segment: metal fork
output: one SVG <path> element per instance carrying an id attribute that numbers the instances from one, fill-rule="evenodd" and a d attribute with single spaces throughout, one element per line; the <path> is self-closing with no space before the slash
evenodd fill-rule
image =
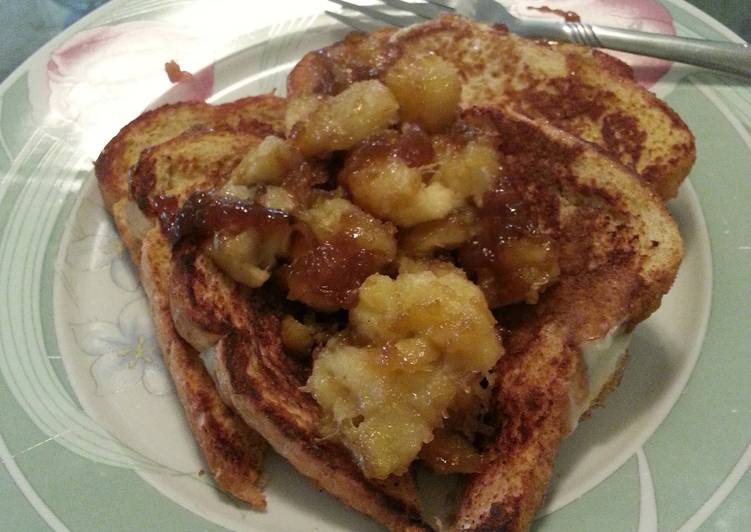
<path id="1" fill-rule="evenodd" d="M 550 20 L 517 18 L 496 0 L 458 0 L 453 7 L 448 0 L 427 0 L 423 2 L 406 2 L 402 0 L 381 0 L 386 6 L 411 13 L 413 16 L 400 15 L 372 6 L 362 6 L 343 0 L 329 0 L 334 3 L 395 27 L 405 27 L 414 23 L 431 19 L 445 13 L 453 12 L 483 22 L 505 24 L 511 32 L 527 37 L 541 38 L 639 54 L 698 66 L 725 72 L 751 79 L 751 49 L 749 45 L 663 35 L 574 22 L 562 22 Z M 329 15 L 346 24 L 357 29 L 367 29 L 361 19 L 327 11 Z"/>

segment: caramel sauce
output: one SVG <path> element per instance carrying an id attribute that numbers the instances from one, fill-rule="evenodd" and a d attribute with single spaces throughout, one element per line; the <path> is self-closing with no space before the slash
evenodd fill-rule
<path id="1" fill-rule="evenodd" d="M 163 232 L 168 232 L 168 228 L 173 224 L 179 209 L 177 198 L 171 195 L 163 194 L 157 194 L 149 203 L 149 209 L 145 211 L 146 214 L 157 215 Z"/>
<path id="2" fill-rule="evenodd" d="M 478 472 L 482 464 L 482 457 L 465 437 L 459 433 L 445 429 L 437 429 L 432 441 L 423 446 L 419 456 L 423 463 L 439 474 L 472 473 Z"/>
<path id="3" fill-rule="evenodd" d="M 186 237 L 193 236 L 201 238 L 207 238 L 218 232 L 224 232 L 228 234 L 235 234 L 251 227 L 255 227 L 264 231 L 272 231 L 281 229 L 288 230 L 290 223 L 290 216 L 281 211 L 266 208 L 261 205 L 223 196 L 219 196 L 203 192 L 192 194 L 170 223 L 166 227 L 166 233 L 173 244 Z"/>
<path id="4" fill-rule="evenodd" d="M 403 128 L 402 133 L 395 146 L 394 155 L 405 161 L 409 166 L 414 167 L 421 166 L 429 163 L 434 159 L 435 155 L 430 136 L 422 129 L 418 126 L 413 124 L 406 124 Z"/>
<path id="5" fill-rule="evenodd" d="M 479 210 L 480 218 L 483 232 L 496 241 L 501 243 L 511 238 L 523 236 L 533 233 L 535 228 L 528 209 L 521 194 L 512 188 L 505 180 L 501 180 L 495 187 L 485 193 L 483 200 L 483 205 Z"/>
<path id="6" fill-rule="evenodd" d="M 292 169 L 282 182 L 282 187 L 288 191 L 294 198 L 297 203 L 302 206 L 308 206 L 311 202 L 316 194 L 316 187 L 326 184 L 329 180 L 329 173 L 321 161 L 302 161 Z"/>
<path id="7" fill-rule="evenodd" d="M 491 308 L 495 308 L 516 302 L 536 300 L 538 288 L 543 288 L 558 276 L 557 256 L 552 239 L 539 233 L 531 213 L 521 195 L 506 183 L 502 182 L 484 194 L 483 205 L 479 210 L 479 232 L 459 247 L 459 262 L 469 273 L 474 275 Z"/>
<path id="8" fill-rule="evenodd" d="M 363 167 L 375 161 L 384 159 L 388 157 L 397 157 L 405 162 L 409 167 L 418 167 L 429 163 L 433 161 L 435 154 L 430 136 L 418 126 L 413 124 L 406 124 L 401 133 L 391 130 L 366 140 L 350 154 L 344 168 L 344 175 Z"/>
<path id="9" fill-rule="evenodd" d="M 538 11 L 544 13 L 549 13 L 557 15 L 562 17 L 565 22 L 569 22 L 576 23 L 581 22 L 581 18 L 576 12 L 570 11 L 563 11 L 565 10 L 551 8 L 547 6 L 543 6 L 539 7 L 527 7 L 528 10 L 533 10 Z"/>
<path id="10" fill-rule="evenodd" d="M 314 245 L 302 252 L 298 251 L 288 269 L 287 281 L 290 299 L 299 301 L 317 310 L 328 312 L 350 308 L 355 304 L 358 289 L 367 277 L 376 272 L 384 265 L 384 258 L 381 254 L 364 249 L 357 244 L 356 236 L 340 233 L 333 238 Z"/>
<path id="11" fill-rule="evenodd" d="M 497 251 L 512 239 L 534 233 L 534 226 L 520 194 L 512 189 L 507 183 L 500 182 L 492 189 L 485 193 L 483 200 L 483 206 L 478 210 L 479 218 L 479 231 L 477 235 L 463 244 L 460 249 L 460 261 L 463 267 L 475 272 L 485 269 L 492 269 L 497 257 Z"/>

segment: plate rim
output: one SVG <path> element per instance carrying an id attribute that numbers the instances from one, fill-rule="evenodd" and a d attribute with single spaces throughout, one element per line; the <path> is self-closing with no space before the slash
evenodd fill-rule
<path id="1" fill-rule="evenodd" d="M 106 13 L 120 4 L 126 4 L 127 0 L 112 0 L 112 2 L 104 5 L 75 23 L 53 38 L 28 58 L 5 79 L 0 85 L 0 98 L 4 93 L 19 78 L 31 69 L 34 64 L 42 58 L 47 57 L 50 51 L 76 33 L 97 26 L 96 22 Z M 683 0 L 663 0 L 663 3 L 671 4 L 713 27 L 717 31 L 737 42 L 746 42 L 721 23 L 699 9 Z M 4 442 L 0 433 L 0 446 L 5 446 Z M 749 142 L 751 142 L 751 136 L 746 132 Z M 0 179 L 0 185 L 5 184 Z M 214 59 L 218 61 L 219 57 Z"/>

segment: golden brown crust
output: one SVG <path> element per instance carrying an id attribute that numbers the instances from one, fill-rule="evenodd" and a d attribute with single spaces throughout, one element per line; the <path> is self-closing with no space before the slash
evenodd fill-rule
<path id="1" fill-rule="evenodd" d="M 136 164 L 141 153 L 145 149 L 175 137 L 184 132 L 196 127 L 207 128 L 222 126 L 263 136 L 272 132 L 282 132 L 286 102 L 282 99 L 269 94 L 246 98 L 220 106 L 213 106 L 199 101 L 181 102 L 160 107 L 142 114 L 127 125 L 108 143 L 95 162 L 95 171 L 107 209 L 111 212 L 112 206 L 118 201 L 128 196 L 128 181 L 130 168 Z"/>
<path id="2" fill-rule="evenodd" d="M 168 295 L 169 291 L 170 257 L 169 245 L 159 230 L 155 228 L 147 234 L 142 247 L 141 279 L 148 297 L 164 362 L 170 372 L 192 432 L 218 484 L 230 494 L 258 509 L 265 508 L 265 499 L 258 485 L 261 464 L 265 443 L 261 437 L 247 426 L 221 399 L 212 380 L 198 354 L 179 337 L 172 324 Z"/>
<path id="3" fill-rule="evenodd" d="M 508 350 L 498 365 L 499 387 L 498 400 L 503 421 L 503 427 L 492 448 L 485 453 L 486 464 L 481 472 L 471 476 L 465 490 L 455 524 L 458 530 L 499 530 L 514 532 L 526 531 L 543 499 L 552 470 L 558 447 L 567 430 L 569 419 L 569 389 L 583 370 L 576 351 L 565 342 L 565 333 L 553 322 L 529 333 L 531 341 L 517 346 L 515 351 Z"/>
<path id="4" fill-rule="evenodd" d="M 244 99 L 220 106 L 211 106 L 202 102 L 185 102 L 161 107 L 143 114 L 128 125 L 110 142 L 96 161 L 95 170 L 107 209 L 112 213 L 117 228 L 134 262 L 141 270 L 141 279 L 150 301 L 162 353 L 173 380 L 190 426 L 219 487 L 255 508 L 265 508 L 265 500 L 258 486 L 258 479 L 265 442 L 221 401 L 215 386 L 197 354 L 178 334 L 173 325 L 169 303 L 170 255 L 169 247 L 159 231 L 155 218 L 144 214 L 128 193 L 131 169 L 138 161 L 143 151 L 183 134 L 193 140 L 199 133 L 185 133 L 198 127 L 208 136 L 207 128 L 218 128 L 227 135 L 230 127 L 238 131 L 229 143 L 237 153 L 259 141 L 259 136 L 282 131 L 285 100 L 269 95 Z M 161 183 L 158 192 L 177 192 L 171 187 L 187 185 L 178 181 L 170 184 Z M 154 148 L 150 153 L 155 157 L 177 147 L 175 142 L 162 149 Z M 193 176 L 188 176 L 187 189 L 196 187 L 195 167 Z M 222 172 L 218 171 L 208 176 L 216 182 Z"/>
<path id="5" fill-rule="evenodd" d="M 288 77 L 288 93 L 292 98 L 304 94 L 327 94 L 339 92 L 354 81 L 382 76 L 386 68 L 398 58 L 408 53 L 436 53 L 456 66 L 463 79 L 462 106 L 509 106 L 530 117 L 542 119 L 570 133 L 606 148 L 624 164 L 632 167 L 666 199 L 673 196 L 692 166 L 695 156 L 694 138 L 683 121 L 654 95 L 637 84 L 629 67 L 611 56 L 576 45 L 530 41 L 511 34 L 502 28 L 474 24 L 455 16 L 444 17 L 401 31 L 384 29 L 369 35 L 353 34 L 338 43 L 305 56 Z"/>
<path id="6" fill-rule="evenodd" d="M 158 214 L 159 204 L 174 199 L 176 205 L 180 205 L 193 193 L 211 190 L 222 186 L 226 181 L 229 174 L 249 150 L 259 144 L 263 137 L 255 132 L 238 131 L 225 127 L 220 128 L 193 130 L 184 132 L 169 140 L 143 150 L 136 165 L 131 169 L 129 181 L 130 196 L 137 204 L 142 211 L 152 216 Z"/>
<path id="7" fill-rule="evenodd" d="M 600 338 L 618 326 L 631 327 L 651 314 L 674 280 L 682 254 L 681 240 L 675 225 L 656 194 L 636 180 L 632 173 L 596 148 L 547 125 L 534 123 L 535 132 L 520 136 L 540 163 L 540 177 L 546 179 L 544 168 L 554 166 L 550 157 L 573 152 L 573 158 L 565 163 L 570 170 L 549 171 L 560 181 L 548 185 L 561 189 L 560 234 L 562 251 L 560 282 L 545 292 L 536 306 L 518 306 L 501 314 L 506 330 L 504 342 L 507 352 L 496 367 L 499 433 L 487 453 L 488 467 L 470 478 L 455 524 L 461 530 L 526 530 L 543 498 L 560 441 L 570 432 L 571 398 L 586 397 L 587 375 L 580 356 L 580 345 L 589 340 Z M 522 131 L 513 123 L 532 124 L 529 120 L 508 111 L 502 119 L 505 131 Z"/>

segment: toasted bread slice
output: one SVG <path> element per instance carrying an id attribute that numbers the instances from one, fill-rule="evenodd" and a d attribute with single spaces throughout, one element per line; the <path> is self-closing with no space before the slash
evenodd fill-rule
<path id="1" fill-rule="evenodd" d="M 612 153 L 624 164 L 631 167 L 665 199 L 673 197 L 692 166 L 696 154 L 693 136 L 680 118 L 660 100 L 637 84 L 629 67 L 611 56 L 582 46 L 528 40 L 509 33 L 501 26 L 489 26 L 471 22 L 456 16 L 444 17 L 402 30 L 383 29 L 368 35 L 356 33 L 329 47 L 307 54 L 288 76 L 288 98 L 295 98 L 302 95 L 337 93 L 355 81 L 382 76 L 391 64 L 406 55 L 437 54 L 454 65 L 462 77 L 462 106 L 503 106 L 512 107 L 527 116 L 544 120 L 585 140 L 598 144 Z"/>
<path id="2" fill-rule="evenodd" d="M 349 506 L 368 515 L 391 530 L 402 531 L 428 529 L 420 517 L 415 486 L 411 473 L 381 481 L 368 480 L 359 468 L 346 448 L 333 440 L 321 439 L 318 431 L 321 409 L 312 396 L 302 390 L 310 369 L 296 362 L 285 354 L 281 344 L 278 318 L 269 314 L 258 316 L 250 330 L 244 331 L 236 330 L 222 338 L 217 347 L 217 377 L 222 392 L 244 419 L 263 435 L 273 448 L 283 456 L 301 473 Z"/>
<path id="3" fill-rule="evenodd" d="M 245 335 L 264 337 L 260 324 L 248 303 L 248 290 L 227 277 L 191 242 L 182 242 L 174 248 L 169 245 L 162 231 L 155 227 L 147 232 L 141 248 L 142 279 L 151 303 L 167 364 L 173 374 L 194 433 L 220 485 L 253 505 L 260 504 L 248 491 L 247 480 L 257 480 L 257 468 L 247 468 L 249 453 L 263 448 L 256 433 L 234 423 L 235 414 L 227 410 L 216 391 L 210 376 L 193 347 L 203 351 L 231 331 L 241 331 Z M 222 127 L 212 129 L 196 126 L 170 139 L 142 151 L 137 164 L 130 170 L 130 204 L 137 205 L 141 216 L 169 218 L 190 194 L 204 190 L 219 188 L 244 154 L 261 140 L 254 134 Z M 297 383 L 294 392 L 305 397 L 298 414 L 307 420 L 305 436 L 292 443 L 312 446 L 318 454 L 327 456 L 326 461 L 317 456 L 308 456 L 304 463 L 314 480 L 322 485 L 331 485 L 331 478 L 339 479 L 331 491 L 338 496 L 351 499 L 353 505 L 396 529 L 418 529 L 420 524 L 415 487 L 411 475 L 381 483 L 372 483 L 365 479 L 344 448 L 333 444 L 318 445 L 314 421 L 319 413 L 315 402 L 296 388 L 304 383 L 304 379 Z M 285 419 L 287 405 L 295 404 L 289 388 L 279 389 L 274 381 L 261 381 L 255 384 L 273 399 L 282 399 L 276 410 L 277 419 Z M 331 463 L 329 454 L 339 461 L 334 477 L 324 468 L 316 470 L 319 465 Z M 232 396 L 225 390 L 228 405 L 233 405 Z M 255 453 L 253 463 L 259 464 L 260 454 Z M 273 351 L 277 356 L 284 357 L 281 351 Z M 232 458 L 247 458 L 233 463 Z"/>
<path id="4" fill-rule="evenodd" d="M 141 257 L 142 284 L 147 294 L 165 366 L 169 370 L 192 432 L 219 487 L 257 510 L 266 507 L 266 501 L 258 484 L 263 454 L 266 446 L 264 440 L 244 423 L 222 400 L 198 353 L 179 336 L 173 326 L 168 296 L 171 270 L 171 256 L 169 244 L 160 230 L 155 227 L 148 232 L 143 242 Z"/>
<path id="5" fill-rule="evenodd" d="M 235 153 L 260 140 L 254 133 L 263 136 L 282 129 L 285 101 L 272 96 L 258 96 L 219 106 L 212 106 L 202 102 L 185 102 L 161 107 L 143 114 L 127 126 L 109 143 L 96 162 L 95 170 L 106 205 L 133 260 L 141 272 L 141 279 L 149 299 L 165 364 L 170 372 L 194 436 L 220 488 L 256 508 L 265 508 L 265 499 L 258 486 L 260 466 L 266 443 L 223 403 L 210 376 L 196 351 L 179 336 L 172 322 L 169 298 L 171 252 L 166 240 L 159 230 L 154 209 L 140 210 L 138 203 L 151 208 L 144 200 L 147 193 L 178 204 L 188 192 L 207 186 L 216 186 L 224 168 L 220 162 L 202 164 L 197 160 L 181 169 L 191 174 L 188 181 L 171 183 L 162 180 L 162 166 L 172 150 L 179 152 L 187 146 L 196 147 L 200 140 L 221 138 Z M 166 142 L 184 134 L 182 141 Z M 142 163 L 137 172 L 135 167 L 140 158 Z M 129 188 L 136 192 L 135 196 L 129 195 Z M 164 148 L 156 146 L 166 141 Z M 179 188 L 188 182 L 187 189 Z"/>
<path id="6" fill-rule="evenodd" d="M 282 130 L 285 108 L 285 103 L 283 99 L 269 95 L 246 98 L 226 104 L 217 106 L 195 101 L 166 105 L 144 113 L 121 130 L 105 147 L 95 163 L 95 170 L 106 206 L 109 210 L 117 202 L 128 196 L 129 172 L 132 166 L 136 164 L 143 150 L 173 138 L 184 132 L 194 128 L 211 128 L 219 126 L 256 133 L 262 137 L 273 132 Z"/>
<path id="7" fill-rule="evenodd" d="M 514 112 L 492 112 L 482 120 L 492 120 L 505 135 L 500 150 L 518 155 L 515 164 L 506 170 L 513 174 L 535 172 L 538 180 L 557 191 L 560 200 L 561 276 L 559 282 L 544 293 L 536 306 L 515 308 L 500 314 L 508 333 L 504 336 L 506 353 L 496 368 L 499 433 L 485 454 L 485 468 L 469 479 L 455 525 L 459 530 L 526 530 L 543 499 L 559 443 L 574 427 L 580 413 L 589 409 L 594 401 L 620 373 L 621 367 L 618 363 L 599 390 L 589 390 L 588 370 L 581 353 L 587 342 L 606 337 L 615 330 L 629 331 L 652 312 L 673 283 L 682 255 L 682 244 L 677 228 L 658 196 L 640 182 L 633 173 L 590 144 L 545 124 L 533 122 Z"/>
<path id="8" fill-rule="evenodd" d="M 144 150 L 173 138 L 192 129 L 228 128 L 254 133 L 262 137 L 270 133 L 283 131 L 283 121 L 286 106 L 283 99 L 269 95 L 246 98 L 226 104 L 217 106 L 195 101 L 167 105 L 144 113 L 127 125 L 108 143 L 95 162 L 95 171 L 106 208 L 113 216 L 118 230 L 136 266 L 140 265 L 140 241 L 150 225 L 129 196 L 130 173 Z"/>
<path id="9" fill-rule="evenodd" d="M 141 211 L 152 217 L 161 217 L 165 228 L 188 197 L 195 193 L 219 188 L 225 184 L 229 175 L 247 152 L 258 145 L 261 139 L 257 134 L 224 128 L 189 130 L 172 139 L 143 151 L 130 176 L 130 196 Z M 197 259 L 199 268 L 195 267 L 193 257 L 187 257 L 188 251 L 184 245 L 177 251 L 172 249 L 172 268 L 169 276 L 168 291 L 174 326 L 179 335 L 199 352 L 211 348 L 228 329 L 217 324 L 216 316 L 206 317 L 215 305 L 202 303 L 197 296 L 222 297 L 227 305 L 242 297 L 243 289 L 221 273 L 209 259 L 190 248 Z M 202 273 L 201 268 L 210 270 L 199 277 L 205 282 L 199 283 L 196 276 Z M 184 282 L 186 275 L 191 275 L 191 282 Z M 189 264 L 192 269 L 187 273 Z"/>
<path id="10" fill-rule="evenodd" d="M 130 196 L 142 211 L 152 217 L 161 214 L 170 214 L 168 210 L 175 211 L 192 193 L 217 188 L 224 184 L 229 174 L 251 148 L 255 147 L 266 134 L 253 132 L 239 131 L 224 127 L 211 129 L 196 129 L 184 132 L 174 138 L 147 149 L 142 152 L 130 175 Z"/>

